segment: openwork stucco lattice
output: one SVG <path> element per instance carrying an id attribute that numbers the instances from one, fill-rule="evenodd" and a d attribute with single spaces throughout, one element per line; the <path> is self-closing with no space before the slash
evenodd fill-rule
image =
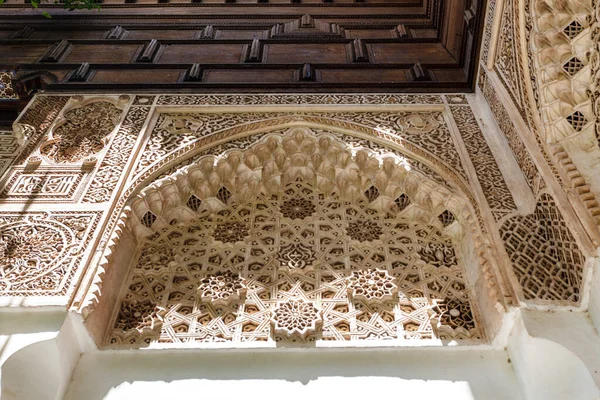
<path id="1" fill-rule="evenodd" d="M 141 248 L 109 335 L 109 345 L 138 345 L 155 342 L 234 341 L 286 341 L 453 338 L 476 339 L 482 336 L 454 244 L 464 230 L 446 208 L 448 190 L 426 195 L 429 185 L 435 185 L 391 153 L 382 158 L 366 148 L 350 148 L 333 135 L 297 128 L 282 134 L 270 134 L 247 149 L 201 157 L 157 187 L 149 187 L 134 205 L 127 224 Z M 157 191 L 167 190 L 173 178 L 182 191 L 169 193 L 169 206 L 157 209 Z M 219 293 L 219 303 L 209 302 L 203 293 L 220 280 L 231 289 Z M 154 315 L 154 323 L 138 317 L 139 321 L 123 322 L 133 303 L 141 305 L 139 314 Z M 411 197 L 411 203 L 401 210 L 395 200 L 402 195 Z M 158 217 L 148 228 L 141 220 L 148 211 Z M 232 194 L 225 202 L 218 199 L 223 186 Z M 189 207 L 191 195 L 201 200 L 192 202 L 196 210 Z"/>
<path id="2" fill-rule="evenodd" d="M 514 271 L 522 287 L 525 300 L 561 301 L 572 303 L 578 303 L 580 299 L 584 258 L 576 242 L 552 197 L 548 194 L 542 194 L 539 198 L 534 213 L 526 216 L 515 216 L 505 221 L 501 229 L 501 236 L 505 243 L 505 247 L 513 266 Z"/>

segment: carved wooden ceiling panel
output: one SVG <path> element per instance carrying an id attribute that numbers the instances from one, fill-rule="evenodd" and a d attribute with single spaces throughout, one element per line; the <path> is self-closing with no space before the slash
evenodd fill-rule
<path id="1" fill-rule="evenodd" d="M 31 89 L 25 82 L 43 76 L 38 84 L 53 90 L 114 89 L 125 90 L 150 88 L 154 90 L 271 91 L 290 89 L 301 91 L 469 91 L 472 87 L 483 0 L 419 0 L 357 1 L 343 0 L 265 1 L 251 2 L 230 0 L 210 2 L 105 1 L 100 12 L 67 12 L 57 8 L 50 10 L 53 15 L 51 22 L 39 18 L 38 14 L 16 0 L 7 0 L 0 18 L 0 51 L 5 69 L 18 70 L 15 79 L 16 89 Z"/>

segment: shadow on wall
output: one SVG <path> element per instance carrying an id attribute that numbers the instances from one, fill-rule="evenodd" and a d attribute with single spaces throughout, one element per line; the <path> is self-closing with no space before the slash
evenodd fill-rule
<path id="1" fill-rule="evenodd" d="M 442 398 L 446 400 L 523 400 L 515 375 L 504 351 L 425 350 L 427 349 L 329 349 L 259 350 L 202 351 L 188 350 L 184 352 L 160 351 L 150 353 L 146 351 L 128 352 L 106 352 L 84 355 L 80 361 L 65 400 L 163 399 L 186 394 L 194 398 L 231 399 L 237 398 L 254 399 L 276 396 L 286 398 L 320 398 L 331 394 L 344 399 L 367 399 L 374 396 L 404 396 L 413 394 L 425 399 Z"/>

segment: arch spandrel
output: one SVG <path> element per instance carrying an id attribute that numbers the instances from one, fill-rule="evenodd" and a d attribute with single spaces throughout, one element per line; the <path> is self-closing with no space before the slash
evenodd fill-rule
<path id="1" fill-rule="evenodd" d="M 413 161 L 388 151 L 386 155 L 341 141 L 337 134 L 296 127 L 268 134 L 244 150 L 229 150 L 219 156 L 198 153 L 188 165 L 141 189 L 128 205 L 103 269 L 124 282 L 120 298 L 101 300 L 89 317 L 92 325 L 105 327 L 104 345 L 142 346 L 157 342 L 177 343 L 191 341 L 288 341 L 394 339 L 432 339 L 482 341 L 485 328 L 470 283 L 486 272 L 464 270 L 465 264 L 479 270 L 480 261 L 471 236 L 473 227 L 467 200 L 412 166 Z M 292 311 L 314 315 L 308 326 L 282 315 Z M 99 322 L 94 314 L 107 316 L 106 307 L 112 308 L 112 320 Z M 372 280 L 390 290 L 365 289 Z M 107 289 L 110 279 L 102 283 L 104 293 L 119 293 L 116 288 Z M 121 241 L 139 250 L 118 249 Z M 193 251 L 197 260 L 192 261 L 186 252 Z M 121 272 L 130 265 L 130 276 Z M 230 288 L 226 295 L 216 289 Z M 206 302 L 211 295 L 218 301 Z"/>

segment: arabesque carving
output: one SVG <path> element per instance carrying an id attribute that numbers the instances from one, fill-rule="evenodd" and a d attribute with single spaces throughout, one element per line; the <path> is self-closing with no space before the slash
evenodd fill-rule
<path id="1" fill-rule="evenodd" d="M 30 104 L 23 115 L 13 126 L 15 129 L 15 136 L 20 144 L 27 144 L 17 159 L 16 163 L 21 164 L 29 157 L 36 148 L 63 108 L 69 100 L 70 96 L 43 96 L 37 95 Z"/>
<path id="2" fill-rule="evenodd" d="M 144 124 L 150 113 L 151 106 L 131 106 L 126 115 L 119 130 L 110 144 L 110 148 L 99 167 L 82 202 L 91 203 L 101 203 L 109 200 L 132 153 L 137 138 L 141 131 Z"/>
<path id="3" fill-rule="evenodd" d="M 122 111 L 111 103 L 104 101 L 98 101 L 72 109 L 64 113 L 64 122 L 53 129 L 47 141 L 41 145 L 40 153 L 55 163 L 70 163 L 81 162 L 86 158 L 100 153 L 105 147 L 112 132 L 120 120 Z"/>
<path id="4" fill-rule="evenodd" d="M 506 109 L 498 97 L 492 84 L 487 81 L 485 73 L 483 73 L 480 85 L 484 96 L 501 130 L 504 134 L 520 168 L 523 173 L 530 188 L 534 189 L 536 178 L 538 171 L 528 151 L 518 133 Z"/>
<path id="5" fill-rule="evenodd" d="M 517 208 L 512 195 L 507 185 L 489 146 L 486 141 L 474 115 L 469 106 L 450 106 L 452 115 L 457 124 L 460 128 L 460 133 L 468 153 L 470 159 L 475 169 L 480 184 L 489 206 L 493 212 L 498 211 L 507 211 L 516 210 Z"/>
<path id="6" fill-rule="evenodd" d="M 482 64 L 485 64 L 488 60 L 490 50 L 493 25 L 494 25 L 494 20 L 496 5 L 496 0 L 489 0 L 487 4 L 487 8 L 486 15 L 484 31 L 483 35 L 481 57 Z"/>
<path id="7" fill-rule="evenodd" d="M 98 220 L 97 213 L 58 213 L 49 215 L 42 213 L 28 213 L 25 218 L 17 213 L 0 213 L 0 296 L 57 296 L 67 294 L 74 276 L 78 274 L 77 268 L 87 244 Z"/>
<path id="8" fill-rule="evenodd" d="M 321 121 L 341 125 L 351 122 L 380 131 L 385 135 L 393 135 L 410 142 L 429 152 L 455 169 L 461 176 L 466 177 L 461 161 L 441 112 L 422 112 L 418 113 L 404 112 L 335 112 L 289 113 L 278 112 L 260 113 L 163 113 L 158 119 L 136 169 L 136 174 L 174 151 L 192 143 L 198 139 L 229 128 L 252 122 L 256 123 L 261 122 L 266 126 L 282 117 Z"/>
<path id="9" fill-rule="evenodd" d="M 529 107 L 528 99 L 523 79 L 523 64 L 521 54 L 521 48 L 519 22 L 518 1 L 512 0 L 504 0 L 501 18 L 501 25 L 496 52 L 496 58 L 494 68 L 508 92 L 514 104 L 525 122 L 531 124 L 526 114 Z"/>
<path id="10" fill-rule="evenodd" d="M 338 94 L 264 94 L 257 95 L 248 94 L 208 94 L 204 95 L 163 95 L 159 96 L 157 104 L 161 106 L 182 106 L 223 105 L 317 105 L 340 104 L 349 104 L 353 105 L 362 104 L 374 105 L 381 104 L 443 104 L 441 96 L 437 95 L 421 95 L 383 94 L 370 95 Z"/>
<path id="11" fill-rule="evenodd" d="M 141 331 L 132 325 L 125 326 L 117 320 L 110 325 L 109 345 L 141 345 L 152 342 L 287 341 L 395 339 L 481 339 L 483 335 L 465 278 L 460 254 L 455 252 L 455 244 L 464 234 L 464 203 L 446 189 L 408 166 L 411 160 L 401 160 L 392 153 L 378 153 L 367 148 L 350 146 L 328 132 L 314 133 L 306 128 L 293 128 L 277 134 L 269 134 L 245 149 L 205 154 L 177 172 L 146 188 L 133 200 L 122 235 L 132 235 L 139 244 L 139 252 L 120 304 L 148 302 L 167 311 L 152 331 Z M 403 195 L 412 199 L 402 210 L 395 201 Z M 223 186 L 231 195 L 225 203 L 218 198 Z M 148 211 L 157 216 L 149 225 L 142 221 Z M 351 225 L 362 232 L 351 238 Z M 365 237 L 364 228 L 378 237 Z"/>

